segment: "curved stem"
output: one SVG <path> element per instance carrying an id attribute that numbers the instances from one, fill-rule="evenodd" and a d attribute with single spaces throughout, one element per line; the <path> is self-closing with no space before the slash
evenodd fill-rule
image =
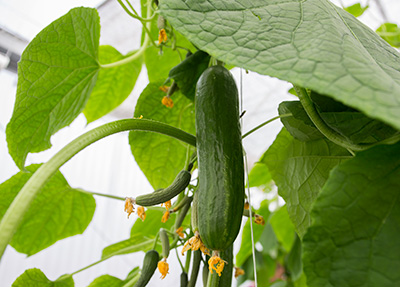
<path id="1" fill-rule="evenodd" d="M 313 103 L 310 98 L 306 90 L 303 88 L 293 85 L 294 88 L 304 109 L 309 117 L 320 132 L 328 139 L 334 143 L 347 149 L 353 151 L 362 151 L 372 146 L 370 145 L 359 145 L 348 142 L 345 138 L 333 130 L 328 126 L 326 124 L 320 116 L 316 110 Z"/>
<path id="2" fill-rule="evenodd" d="M 126 198 L 118 196 L 114 196 L 114 195 L 100 193 L 88 191 L 82 189 L 76 188 L 78 189 L 74 189 L 82 193 L 104 197 L 118 200 L 125 201 Z"/>
<path id="3" fill-rule="evenodd" d="M 266 125 L 272 122 L 277 119 L 282 118 L 289 117 L 293 115 L 290 113 L 287 114 L 285 114 L 277 116 L 266 121 L 254 128 L 242 136 L 242 140 L 243 139 L 254 132 Z"/>
<path id="4" fill-rule="evenodd" d="M 56 154 L 46 163 L 45 163 L 37 170 L 23 187 L 7 210 L 0 223 L 0 259 L 3 254 L 5 249 L 14 235 L 31 203 L 39 191 L 46 183 L 49 178 L 65 163 L 75 155 L 89 145 L 107 136 L 124 131 L 132 130 L 147 131 L 155 132 L 167 135 L 175 138 L 194 146 L 196 145 L 196 137 L 184 131 L 166 124 L 151 120 L 139 119 L 127 119 L 113 122 L 103 125 L 88 132 L 75 139 Z"/>
<path id="5" fill-rule="evenodd" d="M 144 25 L 143 25 L 146 31 L 146 32 L 143 44 L 137 52 L 125 58 L 115 62 L 107 64 L 100 65 L 101 68 L 105 69 L 120 66 L 135 60 L 141 57 L 147 48 L 150 42 L 154 42 L 150 39 L 150 34 L 151 22 L 148 22 Z M 149 15 L 151 10 L 151 5 L 149 0 L 148 2 L 147 15 Z M 119 0 L 118 1 L 122 7 L 127 10 L 126 6 Z"/>

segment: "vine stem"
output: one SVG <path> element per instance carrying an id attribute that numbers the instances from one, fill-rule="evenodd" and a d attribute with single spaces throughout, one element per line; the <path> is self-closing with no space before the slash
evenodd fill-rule
<path id="1" fill-rule="evenodd" d="M 93 195 L 109 198 L 118 200 L 125 201 L 126 199 L 126 198 L 118 196 L 114 196 L 114 195 L 100 193 L 88 191 L 81 189 L 77 188 L 79 189 L 74 189 L 82 193 Z"/>
<path id="2" fill-rule="evenodd" d="M 334 143 L 347 149 L 351 151 L 361 151 L 371 147 L 371 145 L 365 146 L 354 144 L 349 142 L 339 134 L 326 125 L 326 124 L 320 116 L 315 108 L 313 103 L 310 98 L 307 91 L 305 89 L 295 85 L 293 86 L 304 109 L 311 120 L 320 132 L 328 139 Z"/>
<path id="3" fill-rule="evenodd" d="M 280 118 L 283 118 L 292 116 L 291 112 L 286 114 L 280 115 L 272 118 L 268 120 L 257 126 L 242 136 L 242 140 L 243 139 L 254 132 L 266 125 Z"/>
<path id="4" fill-rule="evenodd" d="M 173 137 L 193 146 L 196 146 L 196 137 L 182 130 L 163 123 L 145 119 L 127 119 L 111 122 L 96 128 L 80 136 L 67 145 L 39 168 L 31 177 L 18 194 L 6 212 L 0 223 L 0 259 L 20 224 L 31 203 L 40 190 L 46 183 L 51 176 L 66 162 L 79 152 L 91 144 L 110 135 L 121 132 L 130 130 L 149 131 L 164 134 Z"/>
<path id="5" fill-rule="evenodd" d="M 146 32 L 143 44 L 137 52 L 125 58 L 115 62 L 107 64 L 100 65 L 100 67 L 104 69 L 116 67 L 120 66 L 135 60 L 141 57 L 147 48 L 150 42 L 152 42 L 149 35 L 149 31 L 151 27 L 151 22 L 147 22 L 144 26 Z M 148 1 L 147 14 L 148 15 L 150 14 L 151 10 L 151 1 Z M 120 1 L 119 1 L 121 5 L 121 3 L 124 4 Z"/>

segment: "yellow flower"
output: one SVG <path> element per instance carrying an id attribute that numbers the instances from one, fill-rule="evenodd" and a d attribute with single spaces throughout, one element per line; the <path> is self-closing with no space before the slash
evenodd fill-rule
<path id="1" fill-rule="evenodd" d="M 182 251 L 182 255 L 184 255 L 184 251 L 185 252 L 190 249 L 191 249 L 194 251 L 198 250 L 199 249 L 205 254 L 210 255 L 209 252 L 209 251 L 204 245 L 200 237 L 198 232 L 196 231 L 194 236 L 189 239 L 184 245 Z"/>
<path id="2" fill-rule="evenodd" d="M 177 228 L 175 232 L 182 238 L 186 237 L 185 236 L 183 232 L 183 227 L 182 226 L 178 228 L 178 230 Z"/>
<path id="3" fill-rule="evenodd" d="M 169 200 L 166 202 L 161 204 L 162 207 L 164 205 L 167 211 L 171 208 L 171 200 Z"/>
<path id="4" fill-rule="evenodd" d="M 261 215 L 255 214 L 255 218 L 254 222 L 257 224 L 261 225 L 265 225 L 265 221 L 263 217 Z"/>
<path id="5" fill-rule="evenodd" d="M 164 85 L 162 86 L 160 86 L 159 89 L 160 90 L 166 93 L 168 92 L 169 88 L 168 86 Z"/>
<path id="6" fill-rule="evenodd" d="M 128 213 L 127 219 L 128 217 L 129 219 L 130 214 L 134 212 L 134 208 L 133 203 L 134 205 L 134 200 L 132 198 L 128 197 L 126 197 L 125 202 L 125 207 L 124 211 Z"/>
<path id="7" fill-rule="evenodd" d="M 172 99 L 168 96 L 164 96 L 162 100 L 162 104 L 167 107 L 170 108 L 172 108 L 174 104 Z"/>
<path id="8" fill-rule="evenodd" d="M 137 213 L 139 217 L 142 221 L 144 221 L 146 217 L 146 214 L 143 206 L 139 206 L 137 209 Z"/>
<path id="9" fill-rule="evenodd" d="M 168 41 L 167 40 L 167 35 L 165 29 L 161 29 L 160 31 L 159 29 L 159 39 L 158 37 L 159 43 L 157 44 L 162 44 L 160 43 Z"/>
<path id="10" fill-rule="evenodd" d="M 162 258 L 164 259 L 158 262 L 158 269 L 161 274 L 161 279 L 164 279 L 168 273 L 169 269 L 169 265 L 166 261 L 166 258 Z"/>
<path id="11" fill-rule="evenodd" d="M 219 255 L 213 255 L 208 261 L 210 273 L 211 272 L 212 274 L 214 269 L 218 275 L 221 276 L 221 272 L 223 271 L 224 266 L 226 262 L 219 257 Z M 214 252 L 213 254 L 215 254 Z"/>
<path id="12" fill-rule="evenodd" d="M 208 255 L 210 256 L 209 249 L 202 243 L 200 247 L 200 251 L 201 250 L 203 254 Z"/>
<path id="13" fill-rule="evenodd" d="M 161 221 L 164 223 L 168 220 L 170 215 L 169 211 L 166 211 L 162 217 Z"/>
<path id="14" fill-rule="evenodd" d="M 234 274 L 235 278 L 236 278 L 240 276 L 245 274 L 245 271 L 242 269 L 237 267 L 233 267 L 235 268 L 235 276 Z"/>

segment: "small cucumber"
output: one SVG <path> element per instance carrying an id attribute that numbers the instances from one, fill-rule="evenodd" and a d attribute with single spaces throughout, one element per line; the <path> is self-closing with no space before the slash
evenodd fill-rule
<path id="1" fill-rule="evenodd" d="M 193 252 L 193 254 L 192 269 L 189 282 L 187 286 L 190 287 L 195 287 L 200 267 L 201 259 L 202 255 L 200 250 L 197 250 Z"/>
<path id="2" fill-rule="evenodd" d="M 159 231 L 159 234 L 162 246 L 162 257 L 164 258 L 168 258 L 170 250 L 169 240 L 168 235 L 165 229 L 163 228 L 162 227 Z"/>
<path id="3" fill-rule="evenodd" d="M 176 196 L 181 192 L 189 185 L 191 177 L 191 173 L 186 170 L 181 170 L 176 177 L 171 185 L 164 189 L 157 190 L 154 192 L 149 194 L 138 196 L 135 200 L 137 205 L 144 206 L 151 206 L 159 204 L 166 202 Z"/>
<path id="4" fill-rule="evenodd" d="M 221 253 L 221 258 L 227 262 L 225 266 L 219 281 L 219 287 L 231 287 L 232 282 L 233 270 L 233 243 L 232 245 L 222 252 Z"/>
<path id="5" fill-rule="evenodd" d="M 196 143 L 198 155 L 199 180 L 198 199 L 198 225 L 200 236 L 206 247 L 212 250 L 224 250 L 232 245 L 238 234 L 241 223 L 244 205 L 244 175 L 243 154 L 239 119 L 238 92 L 235 82 L 230 72 L 222 66 L 212 66 L 204 71 L 197 83 L 195 105 Z"/>
<path id="6" fill-rule="evenodd" d="M 141 274 L 138 281 L 137 282 L 134 287 L 145 287 L 153 275 L 157 267 L 157 266 L 159 259 L 159 253 L 155 250 L 149 250 L 145 255 L 141 272 Z"/>
<path id="7" fill-rule="evenodd" d="M 182 207 L 179 211 L 178 215 L 175 222 L 175 230 L 179 228 L 182 224 L 186 216 L 188 211 L 190 208 L 192 200 L 192 197 L 186 197 L 181 201 L 184 201 L 184 205 Z"/>
<path id="8" fill-rule="evenodd" d="M 186 272 L 182 272 L 180 276 L 180 287 L 187 287 L 188 283 L 188 276 Z"/>

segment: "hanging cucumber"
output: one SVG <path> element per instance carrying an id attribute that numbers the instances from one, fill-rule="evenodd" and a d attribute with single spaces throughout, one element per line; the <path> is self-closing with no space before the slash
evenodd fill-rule
<path id="1" fill-rule="evenodd" d="M 157 267 L 157 266 L 159 259 L 159 255 L 157 251 L 155 250 L 149 250 L 145 255 L 141 272 L 141 274 L 138 281 L 135 285 L 134 287 L 145 287 L 153 275 Z"/>
<path id="2" fill-rule="evenodd" d="M 136 204 L 142 206 L 151 206 L 162 203 L 166 202 L 176 196 L 181 192 L 189 185 L 191 177 L 191 173 L 187 170 L 181 170 L 176 177 L 171 185 L 164 189 L 159 189 L 152 193 L 139 196 L 135 198 Z"/>
<path id="3" fill-rule="evenodd" d="M 199 219 L 198 227 L 201 239 L 207 248 L 214 250 L 217 256 L 219 251 L 224 250 L 231 246 L 238 234 L 240 228 L 244 205 L 244 174 L 243 155 L 239 119 L 238 92 L 234 79 L 228 70 L 221 66 L 213 66 L 204 71 L 197 84 L 196 89 L 196 137 L 198 157 L 199 177 L 198 202 L 197 215 Z"/>

